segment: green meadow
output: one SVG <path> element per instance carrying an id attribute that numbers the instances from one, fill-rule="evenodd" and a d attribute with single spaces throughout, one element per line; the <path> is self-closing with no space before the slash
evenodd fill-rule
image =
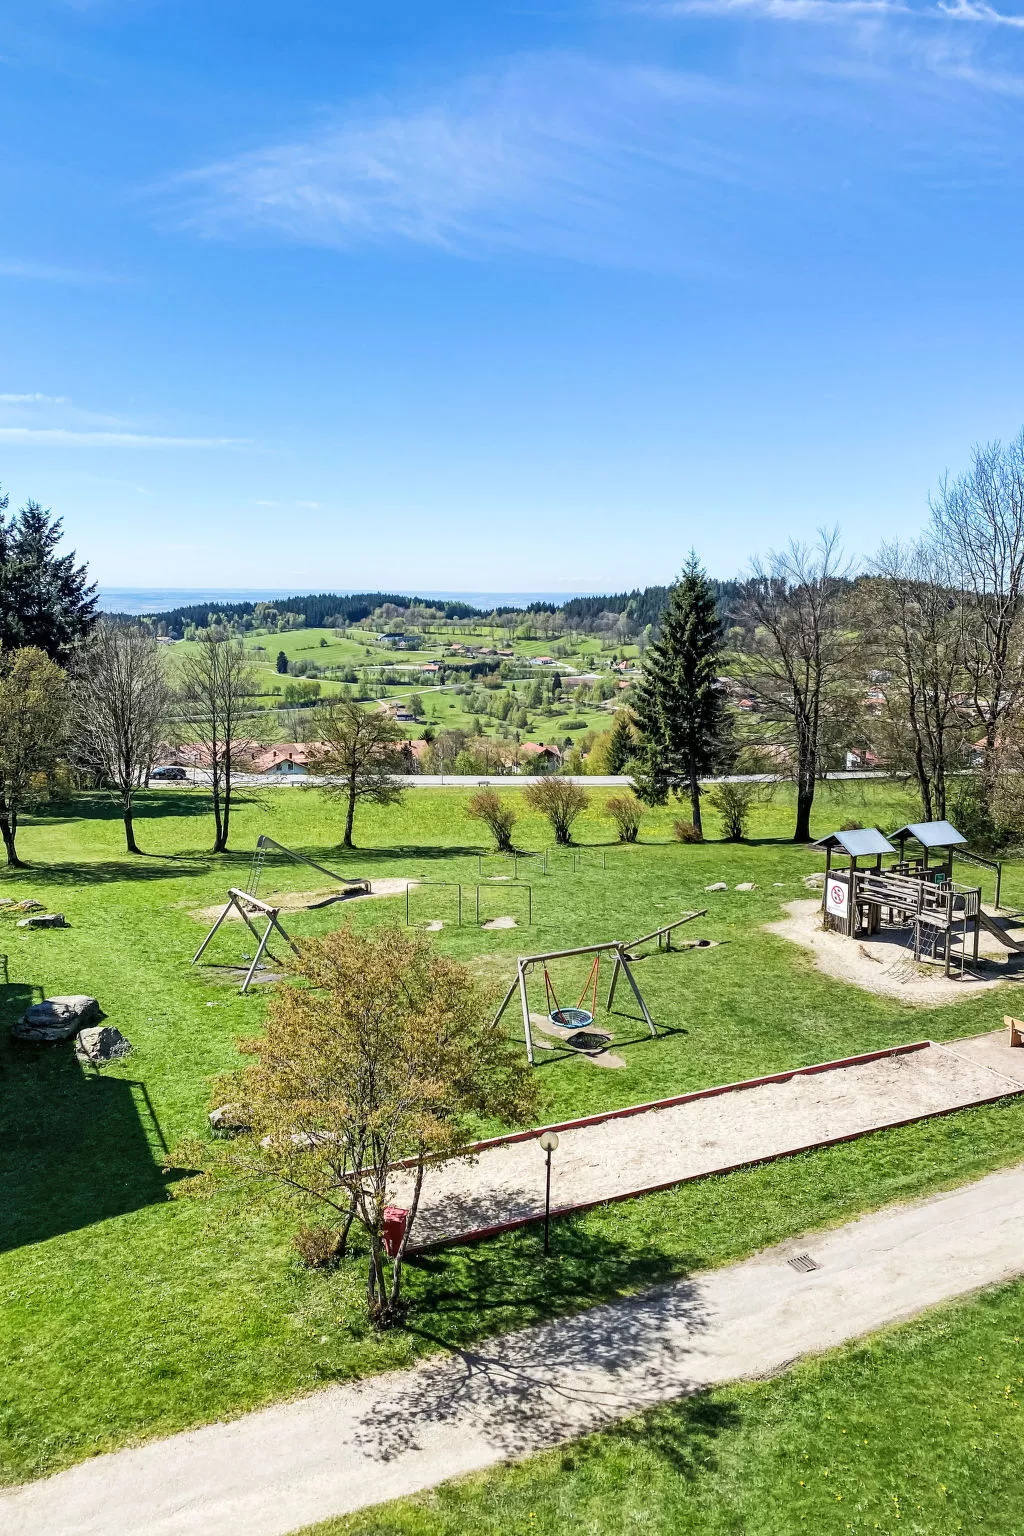
<path id="1" fill-rule="evenodd" d="M 946 1038 L 996 1027 L 1007 1005 L 1001 993 L 926 1012 L 891 1002 L 819 975 L 804 952 L 763 928 L 804 892 L 803 875 L 822 866 L 816 852 L 786 842 L 793 812 L 784 795 L 759 808 L 748 843 L 718 843 L 713 815 L 702 847 L 671 841 L 674 806 L 648 816 L 637 847 L 616 846 L 601 790 L 576 828 L 585 856 L 519 864 L 532 886 L 534 926 L 526 928 L 523 890 L 499 879 L 465 813 L 466 791 L 414 789 L 395 807 L 360 812 L 354 853 L 338 853 L 339 813 L 314 790 L 285 787 L 242 795 L 232 823 L 232 855 L 212 857 L 209 805 L 204 791 L 154 791 L 142 797 L 136 829 L 146 857 L 127 858 L 115 809 L 105 795 L 80 795 L 29 820 L 20 843 L 30 868 L 0 882 L 0 894 L 36 898 L 68 917 L 69 929 L 30 932 L 3 921 L 5 1023 L 38 996 L 88 992 L 134 1045 L 133 1055 L 98 1072 L 79 1067 L 69 1047 L 0 1046 L 0 1299 L 0 1477 L 18 1482 L 97 1452 L 386 1368 L 735 1258 L 805 1229 L 971 1177 L 1021 1157 L 1024 1105 L 1011 1101 L 591 1212 L 557 1226 L 555 1259 L 541 1271 L 533 1230 L 415 1260 L 408 1268 L 409 1326 L 376 1336 L 363 1319 L 361 1257 L 330 1273 L 305 1271 L 290 1244 L 298 1213 L 269 1191 L 225 1190 L 205 1201 L 170 1199 L 177 1174 L 167 1155 L 181 1135 L 205 1129 L 212 1076 L 236 1062 L 235 1039 L 260 1030 L 266 991 L 241 996 L 229 971 L 251 947 L 239 925 L 222 928 L 202 966 L 189 965 L 206 927 L 196 915 L 247 879 L 255 838 L 261 831 L 344 874 L 422 880 L 409 901 L 412 922 L 446 921 L 429 942 L 464 961 L 494 990 L 509 983 L 517 954 L 637 935 L 699 906 L 710 910 L 691 932 L 721 941 L 715 948 L 650 956 L 636 970 L 660 1032 L 654 1041 L 624 996 L 609 1022 L 627 1067 L 615 1073 L 554 1054 L 539 1067 L 548 1121 L 927 1036 Z M 889 827 L 914 811 L 900 788 L 848 784 L 840 800 L 821 794 L 815 818 L 819 833 L 852 818 Z M 406 921 L 402 895 L 288 914 L 294 936 Z M 260 892 L 309 892 L 330 883 L 302 865 L 268 862 Z M 576 1000 L 589 966 L 580 960 L 552 971 L 561 1001 Z M 519 845 L 539 852 L 550 842 L 545 823 L 525 814 L 516 829 Z M 475 925 L 475 887 L 481 885 L 482 918 L 513 914 L 524 926 L 486 931 Z M 1024 904 L 1024 865 L 1004 870 L 1004 902 Z M 453 885 L 463 884 L 464 926 L 455 927 Z M 705 896 L 704 886 L 722 878 L 731 889 Z"/>

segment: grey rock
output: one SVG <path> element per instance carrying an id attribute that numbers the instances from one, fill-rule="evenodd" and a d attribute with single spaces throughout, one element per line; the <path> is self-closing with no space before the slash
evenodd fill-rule
<path id="1" fill-rule="evenodd" d="M 745 882 L 736 885 L 735 888 L 738 891 L 747 892 L 755 890 L 757 887 L 754 882 Z"/>
<path id="2" fill-rule="evenodd" d="M 23 929 L 65 928 L 69 926 L 63 914 L 39 914 L 20 919 L 16 926 Z"/>
<path id="3" fill-rule="evenodd" d="M 250 1129 L 247 1123 L 237 1107 L 229 1103 L 217 1107 L 209 1113 L 208 1118 L 210 1126 L 215 1131 L 226 1132 L 235 1132 Z"/>
<path id="4" fill-rule="evenodd" d="M 76 1056 L 83 1062 L 97 1064 L 128 1055 L 133 1049 L 131 1042 L 126 1039 L 117 1028 L 107 1025 L 98 1025 L 80 1030 L 77 1037 L 75 1049 Z"/>
<path id="5" fill-rule="evenodd" d="M 19 1022 L 12 1026 L 12 1036 L 23 1041 L 46 1043 L 67 1039 L 98 1020 L 100 1010 L 97 999 L 82 995 L 52 997 L 30 1007 Z"/>
<path id="6" fill-rule="evenodd" d="M 712 884 L 705 886 L 705 892 L 723 891 L 728 890 L 728 886 L 726 882 L 717 882 Z"/>
<path id="7" fill-rule="evenodd" d="M 6 912 L 22 912 L 43 911 L 43 905 L 40 901 L 30 898 L 19 900 L 11 898 L 4 898 L 2 904 Z"/>

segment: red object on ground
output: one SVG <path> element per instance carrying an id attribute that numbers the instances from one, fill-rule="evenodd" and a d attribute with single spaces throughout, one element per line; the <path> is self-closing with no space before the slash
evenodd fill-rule
<path id="1" fill-rule="evenodd" d="M 406 1230 L 409 1212 L 405 1209 L 396 1207 L 386 1207 L 384 1211 L 384 1220 L 383 1237 L 385 1249 L 388 1256 L 392 1258 L 397 1254 Z"/>

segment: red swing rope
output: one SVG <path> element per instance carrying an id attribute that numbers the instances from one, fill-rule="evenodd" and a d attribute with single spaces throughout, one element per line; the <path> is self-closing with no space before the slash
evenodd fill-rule
<path id="1" fill-rule="evenodd" d="M 588 977 L 576 1006 L 578 1010 L 582 1009 L 588 993 L 592 993 L 590 1011 L 592 1017 L 596 1016 L 600 961 L 600 952 L 595 957 Z M 544 966 L 544 975 L 548 1016 L 562 1011 L 549 976 L 547 965 Z M 550 1007 L 553 1001 L 555 1008 Z"/>

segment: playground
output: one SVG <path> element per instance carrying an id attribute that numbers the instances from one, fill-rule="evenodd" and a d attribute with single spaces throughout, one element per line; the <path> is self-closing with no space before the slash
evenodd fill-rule
<path id="1" fill-rule="evenodd" d="M 235 1042 L 260 1032 L 268 987 L 240 988 L 258 944 L 240 917 L 225 919 L 197 965 L 194 954 L 235 888 L 272 908 L 294 943 L 348 923 L 366 933 L 385 923 L 416 927 L 487 986 L 493 1011 L 517 979 L 519 959 L 546 956 L 553 1000 L 546 996 L 543 960 L 529 972 L 527 1001 L 545 1122 L 556 1125 L 932 1038 L 947 1045 L 1000 1027 L 1004 1013 L 1017 1013 L 1014 981 L 961 985 L 949 1001 L 887 997 L 822 973 L 804 948 L 772 930 L 823 867 L 821 851 L 788 843 L 792 815 L 784 800 L 758 808 L 754 842 L 722 843 L 710 812 L 706 845 L 682 846 L 670 836 L 675 807 L 652 813 L 636 847 L 617 846 L 600 790 L 576 830 L 581 849 L 542 864 L 551 833 L 541 818 L 523 814 L 516 837 L 537 859 L 519 859 L 517 872 L 487 861 L 461 791 L 422 790 L 399 806 L 362 812 L 354 852 L 339 854 L 335 813 L 314 794 L 239 794 L 229 856 L 212 858 L 196 792 L 168 789 L 141 795 L 137 831 L 147 856 L 126 859 L 110 802 L 89 794 L 28 820 L 22 838 L 28 869 L 5 881 L 2 893 L 66 915 L 67 928 L 33 931 L 1 918 L 9 976 L 2 995 L 8 1025 L 38 998 L 87 992 L 134 1047 L 130 1057 L 85 1068 L 70 1047 L 2 1044 L 3 1143 L 0 1266 L 8 1320 L 0 1360 L 8 1406 L 0 1473 L 9 1480 L 37 1475 L 97 1452 L 309 1391 L 326 1381 L 405 1366 L 444 1343 L 451 1348 L 629 1293 L 907 1195 L 926 1193 L 1020 1159 L 1024 1109 L 1012 1086 L 999 1101 L 820 1150 L 583 1211 L 560 1226 L 558 1253 L 542 1285 L 532 1225 L 479 1244 L 432 1250 L 410 1264 L 406 1287 L 418 1328 L 375 1336 L 363 1320 L 361 1263 L 326 1272 L 303 1269 L 292 1247 L 296 1210 L 270 1191 L 219 1193 L 206 1202 L 175 1202 L 170 1148 L 205 1126 L 213 1078 L 239 1061 Z M 823 799 L 815 824 L 820 836 L 846 815 L 894 827 L 910 814 L 899 790 L 870 785 L 840 811 Z M 584 1030 L 611 1036 L 594 1057 L 570 1044 L 550 1015 L 579 1007 L 594 1017 Z M 603 1122 L 611 1171 L 640 1145 L 636 1118 Z M 1003 869 L 1002 908 L 1014 912 L 1024 900 L 1024 868 L 1012 860 Z M 624 975 L 607 1003 L 617 946 L 622 946 L 655 1032 Z M 519 992 L 505 1013 L 510 1039 L 526 1052 Z M 667 943 L 635 941 L 705 908 Z M 271 838 L 256 891 L 247 890 L 259 836 Z M 819 1135 L 809 1103 L 806 1133 L 793 1123 L 786 1143 L 807 1144 Z M 532 888 L 532 923 L 525 893 L 492 874 L 515 873 Z M 590 980 L 596 945 L 603 948 L 596 997 Z M 508 1126 L 480 1124 L 481 1141 L 507 1134 Z M 363 880 L 371 892 L 322 902 Z M 289 947 L 274 931 L 268 946 L 281 960 Z M 966 1063 L 961 1086 L 980 1096 Z M 798 1110 L 796 1087 L 775 1089 Z M 323 875 L 278 849 L 305 854 Z"/>

